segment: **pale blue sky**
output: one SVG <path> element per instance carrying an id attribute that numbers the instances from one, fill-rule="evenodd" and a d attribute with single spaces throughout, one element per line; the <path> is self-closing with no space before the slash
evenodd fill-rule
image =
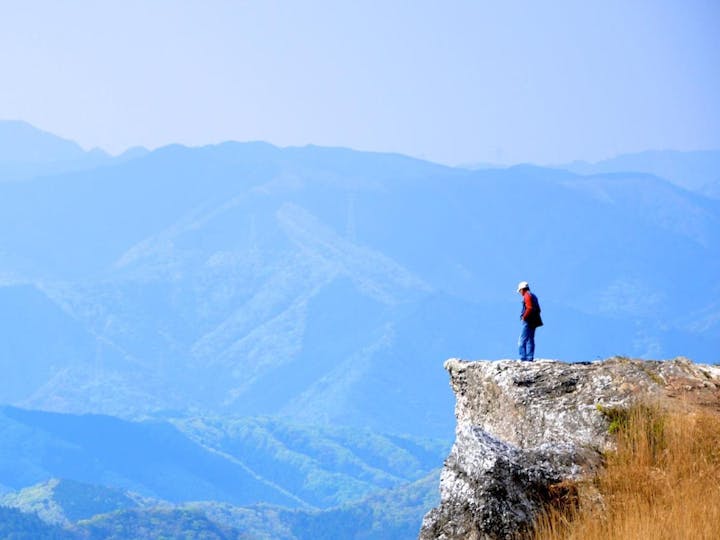
<path id="1" fill-rule="evenodd" d="M 178 1 L 0 0 L 0 119 L 20 119 L 89 147 L 99 146 L 115 154 L 135 144 L 152 148 L 174 142 L 197 145 L 229 140 L 264 140 L 281 146 L 313 144 L 402 153 L 450 164 L 477 162 L 516 162 L 557 163 L 575 159 L 596 160 L 645 149 L 720 149 L 720 3 L 716 1 L 495 1 L 260 1 Z"/>

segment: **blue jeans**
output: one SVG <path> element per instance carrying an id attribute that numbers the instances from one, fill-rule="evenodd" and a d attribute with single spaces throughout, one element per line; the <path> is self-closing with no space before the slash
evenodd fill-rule
<path id="1" fill-rule="evenodd" d="M 518 342 L 520 360 L 525 361 L 533 361 L 534 357 L 535 342 L 534 341 L 536 327 L 531 326 L 526 322 L 522 322 L 522 330 Z"/>

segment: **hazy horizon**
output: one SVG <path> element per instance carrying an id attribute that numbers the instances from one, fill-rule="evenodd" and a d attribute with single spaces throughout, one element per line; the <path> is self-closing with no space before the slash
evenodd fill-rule
<path id="1" fill-rule="evenodd" d="M 354 151 L 384 154 L 392 154 L 426 161 L 440 165 L 458 168 L 500 168 L 527 165 L 542 167 L 560 167 L 575 164 L 585 163 L 592 165 L 598 164 L 618 158 L 626 156 L 651 153 L 676 152 L 682 153 L 703 152 L 720 152 L 720 147 L 684 151 L 671 148 L 658 149 L 650 148 L 630 153 L 624 153 L 613 155 L 599 161 L 589 161 L 573 159 L 563 163 L 556 163 L 544 164 L 531 162 L 499 163 L 487 161 L 450 164 L 391 151 L 364 150 L 345 146 L 317 145 L 311 142 L 304 145 L 277 145 L 269 141 L 259 140 L 235 140 L 231 139 L 209 143 L 187 144 L 173 142 L 150 148 L 140 145 L 133 145 L 116 152 L 111 152 L 105 148 L 97 146 L 91 147 L 84 147 L 78 142 L 49 131 L 20 119 L 0 119 L 0 123 L 5 122 L 16 122 L 25 124 L 43 133 L 57 137 L 68 142 L 78 144 L 84 152 L 101 151 L 113 157 L 117 157 L 129 151 L 139 149 L 146 150 L 151 152 L 166 147 L 178 145 L 189 148 L 199 148 L 230 143 L 246 144 L 257 143 L 267 144 L 282 149 L 310 147 L 315 146 L 329 148 L 345 149 Z"/>
<path id="2" fill-rule="evenodd" d="M 622 154 L 665 149 L 688 151 L 720 148 L 720 49 L 717 36 L 720 7 L 709 1 L 582 4 L 562 2 L 542 7 L 526 0 L 498 6 L 466 0 L 443 4 L 362 3 L 310 1 L 301 3 L 263 2 L 75 2 L 69 4 L 37 0 L 0 7 L 0 68 L 6 83 L 0 87 L 0 118 L 24 120 L 41 129 L 79 143 L 85 149 L 98 147 L 116 155 L 135 145 L 152 149 L 174 143 L 195 146 L 228 141 L 265 141 L 280 147 L 314 145 L 401 154 L 450 165 L 531 163 L 549 165 L 578 160 L 596 162 Z"/>

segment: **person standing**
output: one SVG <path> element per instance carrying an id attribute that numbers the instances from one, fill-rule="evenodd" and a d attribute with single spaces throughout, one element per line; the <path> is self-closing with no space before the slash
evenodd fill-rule
<path id="1" fill-rule="evenodd" d="M 521 315 L 522 329 L 518 342 L 520 361 L 534 361 L 535 339 L 534 341 L 536 328 L 543 325 L 543 323 L 540 315 L 541 309 L 536 295 L 531 292 L 528 282 L 522 281 L 518 284 L 517 291 L 523 298 Z"/>

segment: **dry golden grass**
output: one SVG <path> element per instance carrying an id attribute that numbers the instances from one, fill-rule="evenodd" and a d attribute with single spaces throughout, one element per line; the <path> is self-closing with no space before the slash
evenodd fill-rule
<path id="1" fill-rule="evenodd" d="M 720 539 L 720 414 L 708 410 L 668 413 L 650 407 L 640 406 L 630 410 L 617 431 L 617 451 L 608 455 L 606 467 L 590 485 L 601 497 L 592 502 L 581 502 L 563 511 L 551 510 L 541 516 L 536 525 L 535 540 L 636 540 Z"/>

